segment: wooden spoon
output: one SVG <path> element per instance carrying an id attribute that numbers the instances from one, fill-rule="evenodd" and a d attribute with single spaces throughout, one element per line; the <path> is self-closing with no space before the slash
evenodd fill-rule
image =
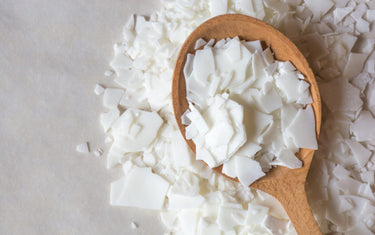
<path id="1" fill-rule="evenodd" d="M 259 20 L 248 16 L 235 14 L 230 14 L 212 18 L 201 25 L 189 36 L 183 45 L 178 55 L 173 76 L 172 89 L 172 96 L 174 112 L 177 123 L 181 132 L 191 149 L 195 152 L 195 143 L 191 140 L 186 140 L 185 135 L 185 127 L 181 122 L 181 115 L 187 110 L 188 106 L 186 98 L 186 85 L 183 70 L 186 60 L 187 53 L 195 53 L 194 47 L 197 40 L 201 38 L 207 41 L 211 39 L 221 40 L 228 37 L 232 38 L 238 36 L 242 40 L 250 41 L 257 40 L 261 40 L 266 46 L 271 48 L 276 59 L 282 61 L 291 61 L 300 72 L 305 75 L 306 79 L 310 84 L 310 90 L 313 100 L 312 106 L 315 114 L 316 133 L 317 137 L 320 131 L 321 119 L 321 102 L 317 84 L 313 73 L 303 55 L 291 41 L 280 32 L 271 26 Z M 297 155 L 303 162 L 303 167 L 298 169 L 291 169 L 280 166 L 274 168 L 263 177 L 252 184 L 250 187 L 261 190 L 273 196 L 280 201 L 286 211 L 296 230 L 299 235 L 314 234 L 321 234 L 320 230 L 309 206 L 305 190 L 305 183 L 308 171 L 310 167 L 314 152 L 314 150 L 308 149 L 301 149 Z M 222 166 L 213 169 L 219 173 L 225 175 L 221 172 Z M 236 181 L 239 180 L 231 178 Z"/>

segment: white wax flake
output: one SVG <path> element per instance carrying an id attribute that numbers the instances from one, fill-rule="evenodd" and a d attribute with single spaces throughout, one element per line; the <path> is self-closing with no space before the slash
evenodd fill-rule
<path id="1" fill-rule="evenodd" d="M 207 44 L 207 43 L 204 39 L 200 38 L 196 41 L 194 49 L 196 50 Z M 189 59 L 189 55 L 192 56 L 193 56 L 192 54 L 188 54 L 188 61 Z M 186 78 L 187 77 L 188 77 L 190 76 L 190 74 L 187 76 L 186 75 L 185 73 Z M 188 67 L 190 66 L 186 66 L 184 67 Z"/>
<path id="2" fill-rule="evenodd" d="M 112 76 L 114 73 L 114 71 L 110 70 L 106 70 L 104 73 L 105 76 L 108 77 Z"/>
<path id="3" fill-rule="evenodd" d="M 137 223 L 133 222 L 131 222 L 131 228 L 133 229 L 137 229 L 138 227 Z"/>
<path id="4" fill-rule="evenodd" d="M 103 103 L 105 107 L 112 109 L 116 107 L 117 107 L 118 104 L 121 98 L 124 94 L 124 90 L 116 88 L 106 88 L 104 92 L 103 99 Z"/>
<path id="5" fill-rule="evenodd" d="M 370 112 L 366 111 L 362 111 L 359 116 L 353 123 L 350 128 L 350 129 L 354 136 L 357 141 L 371 141 L 375 140 L 375 132 L 373 131 L 369 131 L 369 127 L 371 127 L 375 126 L 375 120 Z"/>
<path id="6" fill-rule="evenodd" d="M 316 150 L 318 146 L 317 145 L 317 141 L 315 131 L 315 123 L 314 112 L 310 104 L 306 109 L 300 109 L 297 113 L 290 125 L 285 131 L 293 138 L 294 142 L 298 148 L 307 148 Z"/>
<path id="7" fill-rule="evenodd" d="M 101 95 L 104 91 L 106 89 L 102 86 L 98 84 L 96 84 L 94 89 L 94 93 L 97 95 Z"/>
<path id="8" fill-rule="evenodd" d="M 362 107 L 363 103 L 360 97 L 360 90 L 349 83 L 346 79 L 342 78 L 338 78 L 331 81 L 327 83 L 323 83 L 319 85 L 320 90 L 322 98 L 322 100 L 328 107 L 332 111 L 352 111 L 356 112 Z M 332 91 L 338 91 L 335 93 Z"/>
<path id="9" fill-rule="evenodd" d="M 337 24 L 343 20 L 345 16 L 346 16 L 354 9 L 351 7 L 347 7 L 343 8 L 338 8 L 334 9 L 333 14 L 334 19 L 334 23 Z"/>
<path id="10" fill-rule="evenodd" d="M 355 158 L 360 166 L 363 167 L 367 164 L 372 154 L 371 152 L 364 147 L 359 143 L 351 140 L 347 140 L 346 142 L 349 146 Z"/>
<path id="11" fill-rule="evenodd" d="M 93 154 L 97 157 L 100 157 L 104 152 L 105 151 L 101 148 L 97 148 L 99 149 L 94 150 Z"/>
<path id="12" fill-rule="evenodd" d="M 100 116 L 100 122 L 105 132 L 107 132 L 113 123 L 120 115 L 120 111 L 116 108 L 113 109 L 106 113 L 101 113 Z"/>
<path id="13" fill-rule="evenodd" d="M 349 57 L 344 70 L 344 76 L 348 78 L 352 78 L 358 75 L 362 70 L 365 61 L 368 56 L 367 54 L 351 53 L 350 52 Z"/>
<path id="14" fill-rule="evenodd" d="M 151 168 L 143 168 L 135 167 L 128 176 L 122 178 L 116 181 L 111 184 L 111 205 L 117 205 L 135 207 L 147 209 L 152 209 L 157 210 L 162 208 L 165 198 L 165 196 L 169 187 L 169 183 L 164 179 L 162 177 L 151 172 Z"/>
<path id="15" fill-rule="evenodd" d="M 332 0 L 327 1 L 325 0 L 306 0 L 305 2 L 307 6 L 312 12 L 314 14 L 314 18 L 318 20 L 324 15 L 328 12 L 327 11 L 331 9 L 334 4 Z"/>
<path id="16" fill-rule="evenodd" d="M 144 150 L 156 137 L 159 129 L 164 121 L 160 117 L 156 112 L 151 112 L 143 111 L 135 109 L 128 109 L 112 124 L 111 129 L 111 133 L 114 138 L 114 145 L 116 146 L 124 152 L 136 152 Z"/>
<path id="17" fill-rule="evenodd" d="M 210 0 L 210 7 L 211 17 L 212 17 L 224 14 L 227 12 L 228 2 L 228 0 Z"/>
<path id="18" fill-rule="evenodd" d="M 260 164 L 256 161 L 247 157 L 235 156 L 235 163 L 236 175 L 241 183 L 242 184 L 246 186 L 247 186 L 251 185 L 254 181 L 260 178 L 266 174 L 262 171 Z"/>
<path id="19" fill-rule="evenodd" d="M 87 142 L 79 144 L 76 146 L 76 151 L 80 153 L 89 153 L 90 151 L 89 147 L 89 143 Z"/>

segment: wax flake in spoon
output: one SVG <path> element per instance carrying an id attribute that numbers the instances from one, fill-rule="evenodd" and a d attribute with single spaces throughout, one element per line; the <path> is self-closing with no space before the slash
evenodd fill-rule
<path id="1" fill-rule="evenodd" d="M 232 177 L 237 177 L 241 183 L 247 186 L 256 180 L 265 175 L 262 170 L 268 171 L 270 167 L 280 165 L 298 169 L 303 163 L 293 155 L 301 148 L 317 149 L 314 113 L 310 105 L 312 101 L 309 89 L 309 84 L 303 80 L 303 75 L 289 62 L 283 62 L 274 60 L 272 52 L 268 47 L 265 51 L 258 46 L 254 49 L 253 45 L 262 45 L 259 41 L 249 42 L 241 41 L 236 37 L 220 40 L 215 46 L 213 43 L 204 45 L 203 39 L 197 40 L 197 45 L 203 48 L 196 51 L 195 55 L 189 54 L 184 70 L 189 108 L 183 115 L 184 122 L 188 124 L 186 128 L 186 139 L 192 139 L 196 146 L 196 158 L 202 160 L 212 168 L 223 164 L 223 172 Z M 284 112 L 286 108 L 293 109 L 295 112 Z M 247 146 L 258 146 L 255 152 L 253 148 Z M 283 122 L 284 131 L 280 131 Z M 266 158 L 262 155 L 272 156 Z"/>

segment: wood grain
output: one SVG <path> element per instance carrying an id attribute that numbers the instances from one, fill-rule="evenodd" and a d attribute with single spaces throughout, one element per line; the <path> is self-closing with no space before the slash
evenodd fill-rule
<path id="1" fill-rule="evenodd" d="M 232 38 L 238 36 L 242 40 L 250 41 L 257 40 L 261 40 L 267 47 L 271 47 L 276 59 L 282 61 L 291 61 L 295 66 L 306 78 L 310 85 L 310 90 L 313 100 L 312 106 L 314 111 L 316 124 L 316 135 L 319 136 L 321 121 L 321 102 L 318 88 L 315 77 L 306 60 L 302 54 L 294 44 L 285 36 L 280 32 L 271 26 L 259 20 L 248 16 L 235 14 L 229 14 L 212 18 L 201 25 L 189 36 L 181 48 L 177 58 L 173 76 L 172 89 L 172 96 L 174 112 L 177 123 L 181 132 L 191 149 L 195 152 L 195 143 L 191 140 L 186 140 L 185 135 L 185 127 L 181 122 L 181 115 L 185 112 L 188 107 L 186 96 L 186 85 L 183 70 L 186 60 L 187 53 L 195 53 L 194 47 L 197 39 L 201 38 L 207 41 L 213 38 L 217 41 L 228 37 Z M 296 230 L 299 235 L 316 234 L 321 234 L 320 230 L 314 218 L 306 197 L 305 186 L 306 177 L 314 154 L 314 150 L 308 149 L 301 149 L 297 155 L 303 162 L 303 167 L 298 169 L 291 169 L 279 166 L 273 169 L 269 172 L 264 177 L 253 183 L 250 187 L 261 190 L 270 194 L 280 201 L 290 218 Z M 213 169 L 222 175 L 221 166 Z"/>

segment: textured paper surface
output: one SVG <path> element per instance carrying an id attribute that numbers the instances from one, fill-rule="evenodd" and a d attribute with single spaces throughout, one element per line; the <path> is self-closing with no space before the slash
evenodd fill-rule
<path id="1" fill-rule="evenodd" d="M 0 172 L 0 234 L 162 234 L 163 231 L 156 212 L 120 207 L 109 206 L 109 190 L 110 182 L 120 177 L 122 169 L 107 170 L 104 156 L 97 158 L 92 154 L 80 154 L 75 151 L 76 145 L 88 140 L 92 151 L 104 145 L 104 137 L 99 121 L 99 113 L 105 110 L 102 106 L 102 99 L 94 94 L 93 90 L 97 82 L 106 84 L 108 80 L 103 74 L 112 58 L 112 44 L 121 39 L 121 29 L 131 13 L 146 14 L 150 13 L 159 7 L 159 1 L 147 0 L 82 0 L 78 1 L 72 0 L 2 0 L 0 4 Z M 130 227 L 133 220 L 140 226 L 134 230 Z"/>

